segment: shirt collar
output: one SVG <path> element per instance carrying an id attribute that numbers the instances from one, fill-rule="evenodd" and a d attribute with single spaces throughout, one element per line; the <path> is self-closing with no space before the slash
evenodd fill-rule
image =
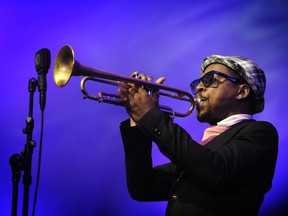
<path id="1" fill-rule="evenodd" d="M 229 127 L 237 123 L 241 122 L 245 120 L 249 120 L 253 119 L 253 116 L 249 114 L 236 114 L 231 116 L 230 116 L 217 123 L 218 126 L 224 126 Z"/>

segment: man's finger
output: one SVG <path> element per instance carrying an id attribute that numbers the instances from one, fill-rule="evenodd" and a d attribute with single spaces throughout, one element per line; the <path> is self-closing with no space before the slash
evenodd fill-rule
<path id="1" fill-rule="evenodd" d="M 159 78 L 154 82 L 158 84 L 163 84 L 166 79 L 165 77 L 161 77 Z"/>

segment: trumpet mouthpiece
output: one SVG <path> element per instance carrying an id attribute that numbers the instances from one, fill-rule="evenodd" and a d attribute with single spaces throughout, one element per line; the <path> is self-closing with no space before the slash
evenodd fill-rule
<path id="1" fill-rule="evenodd" d="M 200 99 L 198 98 L 194 98 L 194 101 L 195 105 L 201 104 L 200 103 Z"/>

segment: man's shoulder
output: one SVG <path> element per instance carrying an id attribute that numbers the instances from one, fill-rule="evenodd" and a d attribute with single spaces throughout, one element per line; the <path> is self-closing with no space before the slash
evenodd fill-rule
<path id="1" fill-rule="evenodd" d="M 263 130 L 277 133 L 277 129 L 275 127 L 271 122 L 260 120 L 246 120 L 244 121 L 239 123 L 235 125 L 234 126 L 235 130 L 237 128 L 242 128 L 242 129 L 251 131 L 252 130 Z"/>

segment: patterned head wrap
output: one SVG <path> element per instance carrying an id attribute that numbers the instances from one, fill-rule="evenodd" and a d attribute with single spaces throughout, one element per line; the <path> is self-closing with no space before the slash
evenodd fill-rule
<path id="1" fill-rule="evenodd" d="M 216 55 L 213 55 L 206 57 L 202 63 L 201 68 L 202 74 L 206 68 L 210 65 L 216 63 L 221 64 L 231 69 L 239 75 L 250 87 L 253 93 L 255 100 L 255 105 L 254 114 L 262 112 L 264 108 L 264 94 L 266 86 L 266 78 L 264 73 L 262 69 L 255 63 L 251 60 L 243 57 L 237 56 L 226 56 Z"/>

